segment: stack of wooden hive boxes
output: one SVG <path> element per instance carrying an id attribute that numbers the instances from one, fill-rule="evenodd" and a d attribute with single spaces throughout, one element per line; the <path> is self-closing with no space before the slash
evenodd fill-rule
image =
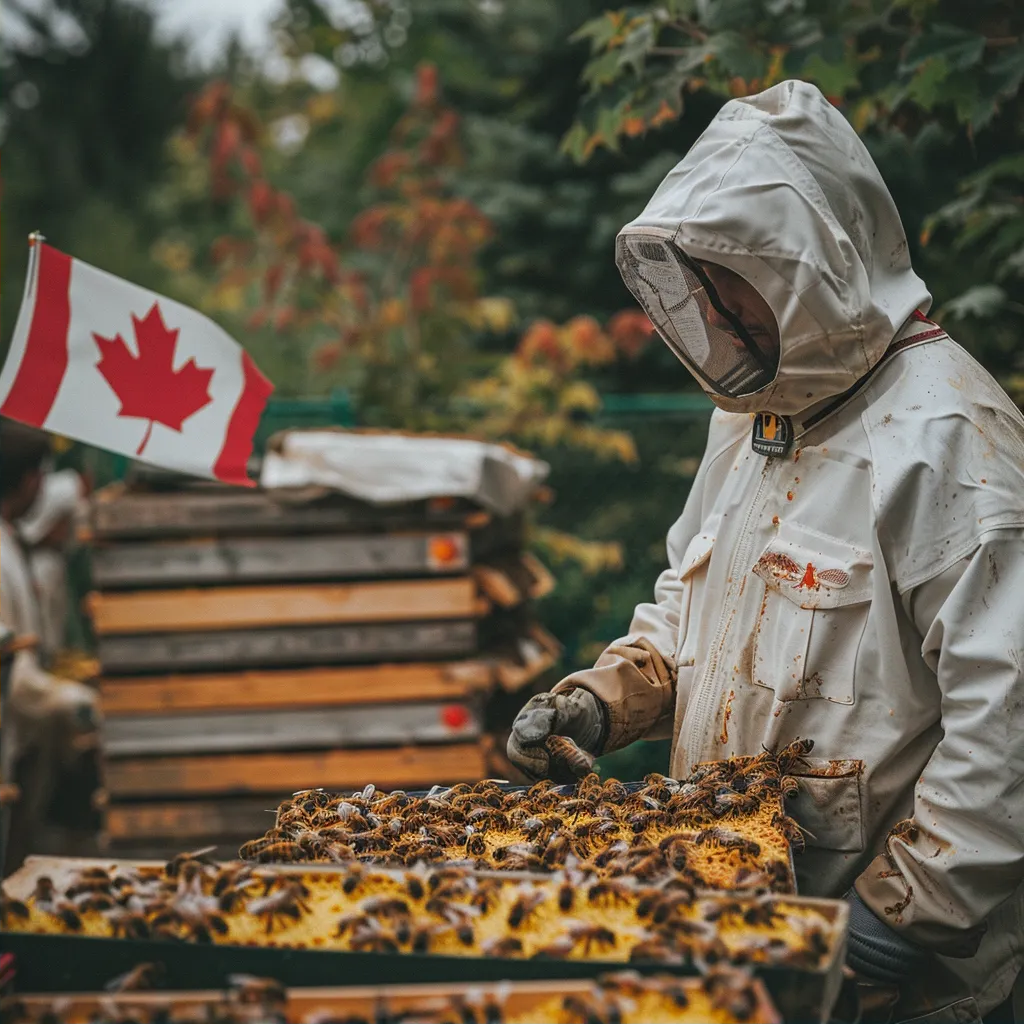
<path id="1" fill-rule="evenodd" d="M 379 508 L 336 494 L 310 502 L 285 502 L 266 490 L 247 491 L 175 479 L 172 484 L 113 485 L 95 495 L 90 523 L 93 588 L 88 604 L 97 639 L 103 705 L 107 835 L 112 851 L 146 856 L 217 843 L 229 857 L 238 842 L 264 832 L 281 797 L 306 786 L 345 790 L 372 780 L 381 788 L 418 788 L 503 774 L 502 745 L 486 732 L 488 701 L 535 682 L 558 659 L 558 644 L 531 618 L 530 601 L 549 591 L 553 580 L 523 548 L 523 515 L 498 517 L 465 499 L 431 499 Z"/>

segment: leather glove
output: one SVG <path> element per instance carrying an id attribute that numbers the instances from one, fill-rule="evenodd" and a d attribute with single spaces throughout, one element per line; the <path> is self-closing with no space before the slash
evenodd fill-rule
<path id="1" fill-rule="evenodd" d="M 507 745 L 507 757 L 528 776 L 534 780 L 550 777 L 549 756 L 544 744 L 551 735 L 569 736 L 583 750 L 596 755 L 601 751 L 606 730 L 606 713 L 600 701 L 589 691 L 576 688 L 569 690 L 539 694 L 531 698 L 515 718 Z"/>

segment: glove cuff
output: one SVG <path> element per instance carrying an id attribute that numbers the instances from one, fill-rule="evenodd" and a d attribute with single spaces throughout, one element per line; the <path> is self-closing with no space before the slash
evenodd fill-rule
<path id="1" fill-rule="evenodd" d="M 674 663 L 659 652 L 643 637 L 630 644 L 613 644 L 603 652 L 592 669 L 580 670 L 567 677 L 553 688 L 553 692 L 563 692 L 577 688 L 590 692 L 598 700 L 606 719 L 601 753 L 617 750 L 642 737 L 673 707 L 676 671 Z"/>
<path id="2" fill-rule="evenodd" d="M 845 897 L 850 909 L 849 930 L 847 952 L 847 965 L 866 978 L 891 983 L 897 983 L 914 974 L 928 958 L 928 952 L 909 942 L 877 917 L 852 888 Z"/>

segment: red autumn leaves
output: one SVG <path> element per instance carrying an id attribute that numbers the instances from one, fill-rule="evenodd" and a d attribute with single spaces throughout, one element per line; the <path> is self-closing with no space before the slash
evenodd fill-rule
<path id="1" fill-rule="evenodd" d="M 225 83 L 209 85 L 194 104 L 188 129 L 207 154 L 213 198 L 241 198 L 249 214 L 254 238 L 239 234 L 219 238 L 211 248 L 223 285 L 261 296 L 249 319 L 250 327 L 272 326 L 280 332 L 333 332 L 333 340 L 320 341 L 311 356 L 318 371 L 328 371 L 348 352 L 374 362 L 394 347 L 391 332 L 421 333 L 423 317 L 454 317 L 474 321 L 465 313 L 481 300 L 479 258 L 484 247 L 495 242 L 493 225 L 473 202 L 449 193 L 444 179 L 464 162 L 459 115 L 441 102 L 437 69 L 431 64 L 418 68 L 412 102 L 392 131 L 389 146 L 371 166 L 366 179 L 380 199 L 354 217 L 345 249 L 331 243 L 320 226 L 299 216 L 292 196 L 274 187 L 265 176 L 259 149 L 267 131 L 235 100 Z M 547 358 L 557 369 L 606 363 L 620 355 L 635 357 L 651 337 L 652 327 L 640 311 L 619 312 L 603 330 L 591 317 L 576 317 L 562 328 L 541 320 L 526 330 L 515 356 L 533 362 Z M 374 272 L 374 263 L 389 270 Z"/>

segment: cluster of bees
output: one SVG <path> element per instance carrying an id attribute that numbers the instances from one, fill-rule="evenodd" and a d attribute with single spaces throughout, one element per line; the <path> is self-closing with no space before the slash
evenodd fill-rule
<path id="1" fill-rule="evenodd" d="M 377 791 L 372 785 L 347 797 L 320 790 L 301 791 L 279 806 L 274 826 L 261 838 L 245 843 L 238 853 L 243 860 L 262 863 L 355 862 L 409 866 L 421 862 L 472 866 L 479 869 L 552 872 L 575 866 L 613 877 L 628 875 L 645 880 L 681 875 L 694 888 L 794 891 L 789 853 L 804 846 L 799 827 L 783 812 L 783 797 L 797 788 L 789 772 L 811 750 L 811 741 L 798 741 L 781 751 L 699 765 L 685 781 L 652 773 L 636 788 L 589 773 L 570 791 L 545 780 L 528 789 L 507 789 L 495 780 L 432 789 L 424 795 Z"/>
<path id="2" fill-rule="evenodd" d="M 607 877 L 577 866 L 526 878 L 462 866 L 418 866 L 410 870 L 375 868 L 353 862 L 337 868 L 305 869 L 211 862 L 203 852 L 181 855 L 163 866 L 92 866 L 73 872 L 58 885 L 50 876 L 37 877 L 34 892 L 23 901 L 6 895 L 2 907 L 5 929 L 19 931 L 348 951 L 384 954 L 414 953 L 520 959 L 630 961 L 671 965 L 770 964 L 813 970 L 822 966 L 836 943 L 831 920 L 817 905 L 789 896 L 698 892 L 682 874 L 649 881 L 630 875 Z"/>
<path id="3" fill-rule="evenodd" d="M 226 994 L 213 1003 L 166 999 L 133 1000 L 122 995 L 148 986 L 155 971 L 153 964 L 143 964 L 106 987 L 114 994 L 99 997 L 88 1019 L 90 1024 L 254 1024 L 258 1021 L 289 1021 L 298 1024 L 564 1024 L 689 1024 L 742 1024 L 775 1016 L 766 997 L 747 972 L 733 968 L 716 967 L 699 978 L 682 978 L 670 975 L 645 977 L 630 970 L 607 974 L 584 984 L 571 984 L 572 992 L 556 995 L 537 994 L 510 1000 L 514 987 L 508 983 L 414 998 L 394 993 L 378 996 L 369 1010 L 356 1010 L 342 993 L 324 994 L 325 1006 L 301 1012 L 290 1006 L 286 989 L 274 980 L 244 975 L 229 976 Z M 7 1008 L 7 1020 L 16 1024 L 73 1024 L 56 1000 L 31 1004 L 17 1003 Z"/>

